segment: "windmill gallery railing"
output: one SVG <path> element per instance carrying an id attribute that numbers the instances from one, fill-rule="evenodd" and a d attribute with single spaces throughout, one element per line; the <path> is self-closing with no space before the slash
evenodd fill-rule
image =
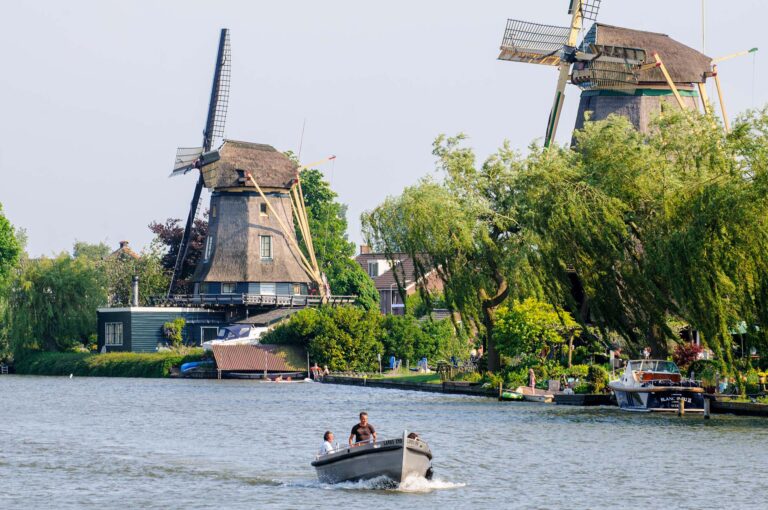
<path id="1" fill-rule="evenodd" d="M 323 298 L 315 295 L 296 295 L 286 296 L 243 293 L 245 294 L 206 294 L 176 295 L 152 298 L 153 305 L 167 307 L 190 306 L 226 306 L 233 305 L 244 306 L 283 307 L 315 307 L 323 304 Z M 324 303 L 333 306 L 353 303 L 357 296 L 327 296 Z"/>

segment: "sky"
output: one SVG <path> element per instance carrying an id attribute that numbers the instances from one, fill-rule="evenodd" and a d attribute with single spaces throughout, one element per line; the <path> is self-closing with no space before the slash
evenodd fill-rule
<path id="1" fill-rule="evenodd" d="M 361 243 L 359 215 L 436 170 L 431 145 L 437 134 L 465 133 L 481 161 L 507 140 L 522 153 L 531 142 L 542 139 L 557 80 L 556 68 L 496 60 L 507 17 L 557 25 L 568 25 L 567 0 L 434 0 L 373 2 L 329 0 L 240 1 L 5 1 L 0 9 L 4 21 L 0 41 L 0 203 L 11 223 L 27 231 L 29 254 L 34 257 L 70 250 L 76 241 L 116 245 L 126 239 L 139 251 L 153 239 L 147 225 L 170 217 L 186 218 L 195 181 L 194 174 L 168 179 L 177 146 L 200 146 L 220 28 L 231 29 L 232 83 L 226 134 L 227 138 L 269 144 L 282 151 L 301 149 L 301 160 L 308 163 L 335 154 L 338 159 L 321 168 L 342 202 L 348 205 L 349 239 Z M 731 60 L 719 65 L 729 116 L 768 103 L 768 36 L 765 29 L 768 2 L 756 0 L 602 0 L 599 22 L 664 33 L 715 58 L 756 46 L 763 49 L 755 55 Z M 580 90 L 569 85 L 557 139 L 567 143 L 575 120 Z"/>

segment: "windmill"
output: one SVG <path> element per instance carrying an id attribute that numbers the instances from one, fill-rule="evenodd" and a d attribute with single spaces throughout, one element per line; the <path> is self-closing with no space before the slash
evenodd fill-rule
<path id="1" fill-rule="evenodd" d="M 572 16 L 570 26 L 546 25 L 516 20 L 508 20 L 498 58 L 502 60 L 559 67 L 559 74 L 554 101 L 548 120 L 544 144 L 549 147 L 555 136 L 564 100 L 566 86 L 569 81 L 582 90 L 576 128 L 582 128 L 586 112 L 591 112 L 593 120 L 600 120 L 613 113 L 627 116 L 638 129 L 645 130 L 653 112 L 661 109 L 661 103 L 674 99 L 681 107 L 696 107 L 694 86 L 703 83 L 711 69 L 711 58 L 662 34 L 617 27 L 596 22 L 601 0 L 570 0 L 568 13 Z M 585 19 L 595 23 L 582 36 Z"/>
<path id="2" fill-rule="evenodd" d="M 178 148 L 171 177 L 195 171 L 199 173 L 167 298 L 174 303 L 274 306 L 284 303 L 295 304 L 294 296 L 305 297 L 316 291 L 324 303 L 331 294 L 316 258 L 299 175 L 303 169 L 332 160 L 335 156 L 301 167 L 270 145 L 224 139 L 224 127 L 227 110 L 231 71 L 229 31 L 222 29 L 202 147 Z M 211 190 L 209 225 L 202 258 L 198 262 L 191 280 L 194 285 L 192 297 L 175 293 L 188 249 L 192 226 L 199 207 L 200 195 L 204 187 Z M 301 244 L 295 233 L 294 224 L 301 234 Z M 214 149 L 214 141 L 222 143 Z"/>
<path id="3" fill-rule="evenodd" d="M 175 163 L 171 176 L 183 175 L 196 169 L 201 170 L 205 166 L 219 159 L 218 151 L 212 151 L 214 141 L 223 139 L 229 97 L 231 74 L 231 55 L 229 30 L 225 28 L 221 30 L 211 93 L 206 121 L 203 133 L 202 147 L 193 148 L 178 148 Z M 179 280 L 187 253 L 192 229 L 199 206 L 201 194 L 204 185 L 202 171 L 198 177 L 190 205 L 190 209 L 181 240 L 168 292 L 168 297 L 172 294 Z"/>

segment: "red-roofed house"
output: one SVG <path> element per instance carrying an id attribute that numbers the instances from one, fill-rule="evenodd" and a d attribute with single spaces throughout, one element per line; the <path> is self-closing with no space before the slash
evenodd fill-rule
<path id="1" fill-rule="evenodd" d="M 399 292 L 394 272 L 397 271 L 397 276 L 404 288 L 407 297 L 417 292 L 419 286 L 423 285 L 431 291 L 442 292 L 443 285 L 435 270 L 428 273 L 423 281 L 414 279 L 414 263 L 410 256 L 403 253 L 395 254 L 395 263 L 391 264 L 385 255 L 381 253 L 371 253 L 369 247 L 362 245 L 360 249 L 360 253 L 355 259 L 373 280 L 380 297 L 380 309 L 383 314 L 404 315 L 404 304 Z"/>

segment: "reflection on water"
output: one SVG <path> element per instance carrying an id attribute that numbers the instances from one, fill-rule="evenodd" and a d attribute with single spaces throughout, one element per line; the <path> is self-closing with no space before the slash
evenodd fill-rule
<path id="1" fill-rule="evenodd" d="M 0 376 L 0 505 L 41 508 L 125 507 L 162 508 L 340 508 L 443 509 L 470 506 L 474 508 L 659 508 L 763 508 L 768 494 L 768 482 L 762 472 L 768 460 L 768 420 L 715 415 L 709 422 L 694 414 L 683 418 L 667 415 L 623 413 L 614 408 L 587 409 L 524 403 L 499 403 L 490 399 L 315 384 L 269 385 L 243 381 L 165 380 Z M 338 442 L 345 442 L 360 410 L 367 410 L 381 437 L 398 437 L 404 429 L 418 432 L 430 445 L 434 454 L 435 480 L 409 479 L 397 489 L 382 488 L 375 482 L 330 485 L 318 483 L 310 463 L 326 429 L 334 431 Z"/>

